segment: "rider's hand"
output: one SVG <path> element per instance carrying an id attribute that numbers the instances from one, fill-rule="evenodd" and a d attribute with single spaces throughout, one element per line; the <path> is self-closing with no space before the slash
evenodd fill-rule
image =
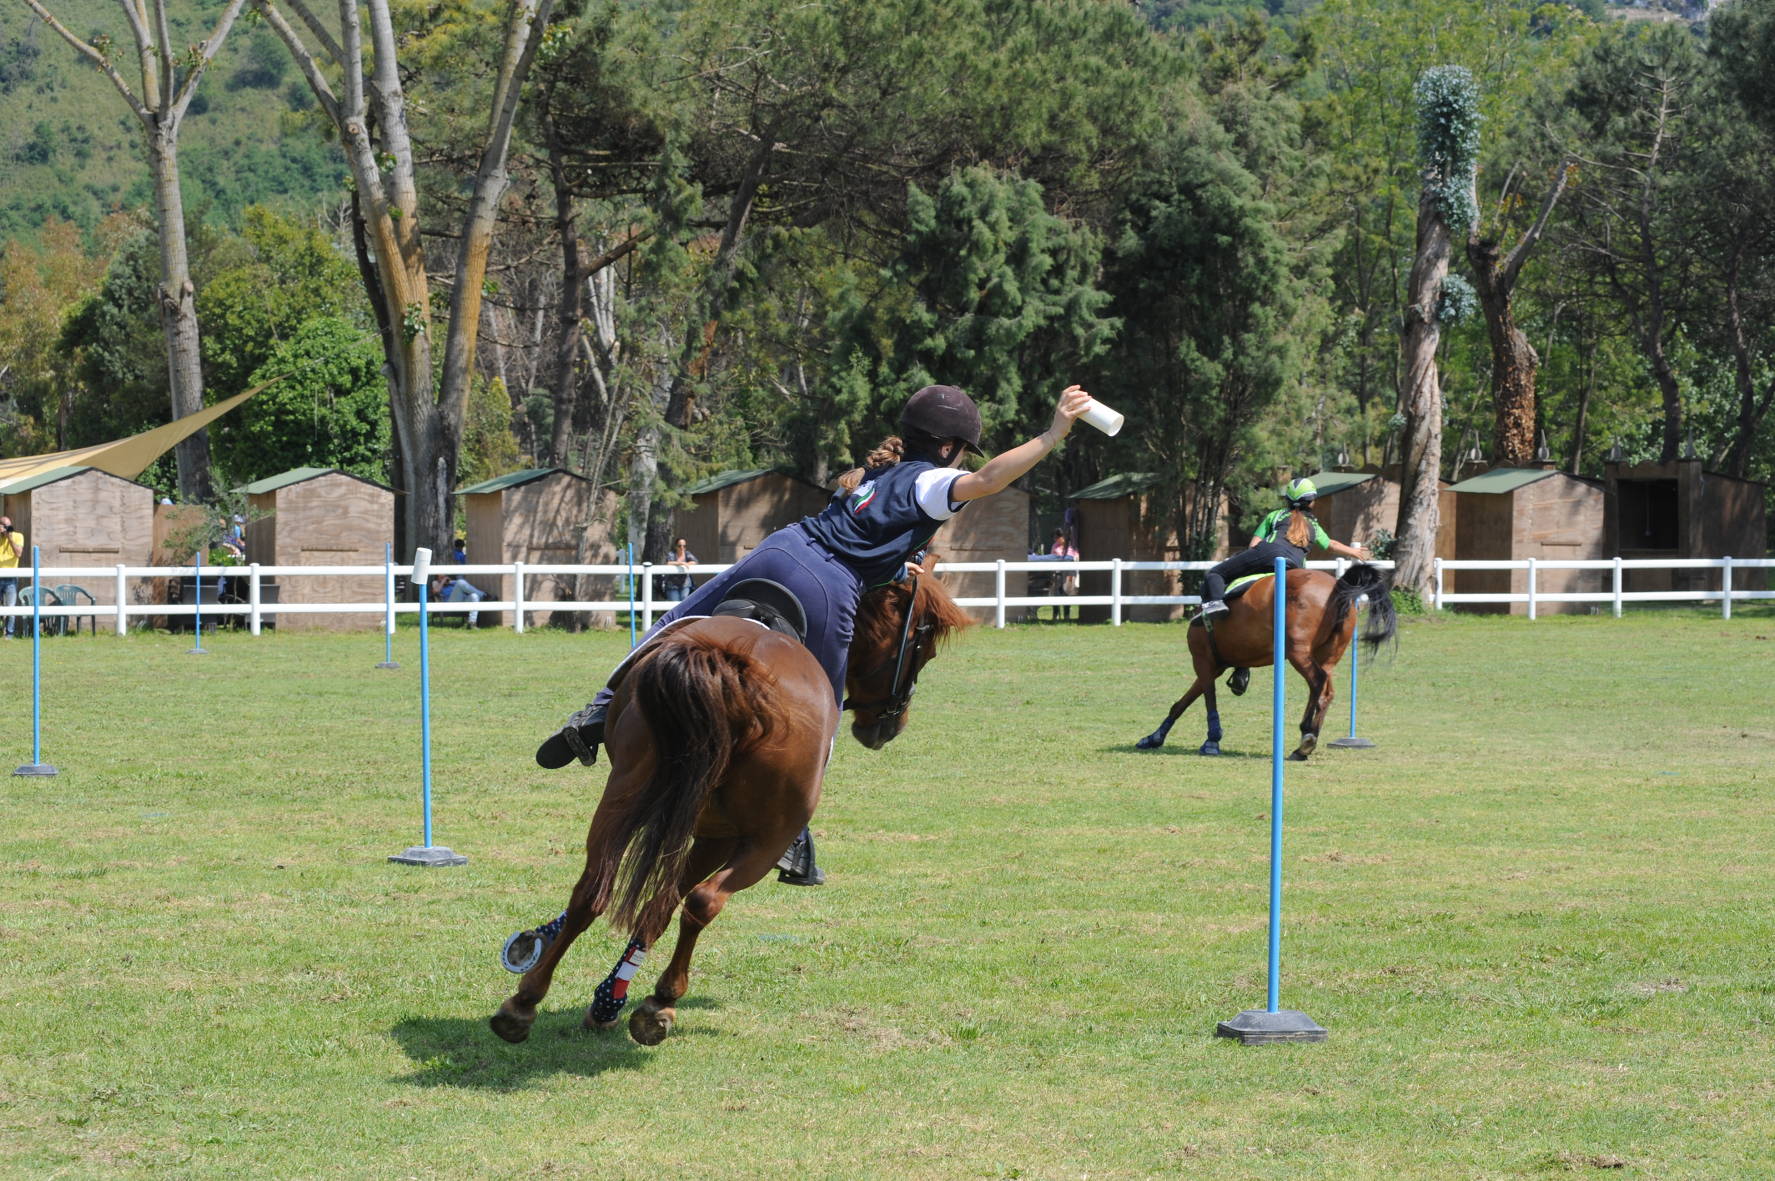
<path id="1" fill-rule="evenodd" d="M 905 571 L 902 577 L 902 581 L 908 578 L 921 577 L 927 572 L 921 564 L 910 561 L 905 562 Z"/>
<path id="2" fill-rule="evenodd" d="M 1067 435 L 1076 419 L 1082 415 L 1090 405 L 1092 400 L 1089 394 L 1077 384 L 1065 387 L 1056 406 L 1050 429 L 1056 444 Z"/>

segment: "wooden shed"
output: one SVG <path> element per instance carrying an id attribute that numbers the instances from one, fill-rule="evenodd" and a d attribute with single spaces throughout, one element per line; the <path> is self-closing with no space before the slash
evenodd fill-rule
<path id="1" fill-rule="evenodd" d="M 304 566 L 382 565 L 393 534 L 394 492 L 385 486 L 335 469 L 302 467 L 243 486 L 255 518 L 246 525 L 247 562 L 268 566 Z M 278 603 L 380 602 L 386 592 L 380 575 L 293 577 L 277 581 Z M 382 626 L 382 616 L 370 613 L 279 614 L 275 625 L 286 631 L 329 631 L 362 630 Z"/>
<path id="2" fill-rule="evenodd" d="M 1605 464 L 1604 479 L 1607 492 L 1607 533 L 1609 554 L 1629 558 L 1761 558 L 1768 545 L 1765 484 L 1705 470 L 1698 459 L 1683 459 L 1669 463 Z M 1640 570 L 1623 571 L 1623 590 L 1632 591 L 1719 589 L 1720 573 L 1713 570 Z M 1734 589 L 1760 589 L 1766 584 L 1765 571 L 1754 569 L 1734 573 Z"/>
<path id="3" fill-rule="evenodd" d="M 1370 545 L 1383 529 L 1389 536 L 1397 531 L 1400 488 L 1397 466 L 1384 470 L 1378 467 L 1357 471 L 1323 471 L 1310 476 L 1319 493 L 1314 506 L 1314 515 L 1333 540 Z M 1439 527 L 1434 555 L 1447 559 L 1455 558 L 1458 547 L 1458 514 L 1451 484 L 1442 479 L 1439 495 Z M 1315 559 L 1329 556 L 1321 553 L 1312 555 Z"/>
<path id="4" fill-rule="evenodd" d="M 1077 546 L 1082 560 L 1178 561 L 1184 558 L 1173 523 L 1156 509 L 1149 492 L 1159 481 L 1152 473 L 1125 473 L 1111 476 L 1075 493 L 1071 498 L 1077 510 Z M 1194 592 L 1200 577 L 1172 572 L 1124 572 L 1122 590 L 1125 595 L 1179 595 Z M 1124 608 L 1123 619 L 1142 622 L 1169 621 L 1183 617 L 1188 609 L 1181 605 L 1135 605 Z M 1087 572 L 1080 577 L 1081 595 L 1108 595 L 1112 576 L 1107 572 Z M 1213 557 L 1224 557 L 1229 550 L 1224 497 L 1216 514 L 1217 526 Z M 1081 620 L 1102 622 L 1112 617 L 1110 607 L 1080 607 Z"/>
<path id="5" fill-rule="evenodd" d="M 598 490 L 589 479 L 562 468 L 523 469 L 457 490 L 465 505 L 469 564 L 612 564 L 620 559 L 610 538 L 616 498 L 613 492 Z M 624 591 L 614 576 L 584 577 L 526 574 L 525 599 L 527 604 L 561 601 L 612 600 Z M 491 598 L 510 601 L 514 592 L 511 577 L 470 574 L 468 579 Z M 531 609 L 525 614 L 528 625 L 547 626 L 554 612 Z M 504 613 L 483 611 L 479 615 L 482 627 L 508 622 Z M 596 625 L 610 626 L 610 612 L 593 618 Z"/>
<path id="6" fill-rule="evenodd" d="M 691 498 L 691 506 L 677 510 L 673 533 L 686 539 L 688 549 L 703 563 L 730 563 L 741 559 L 773 531 L 823 510 L 831 496 L 830 491 L 782 469 L 726 470 L 689 486 L 683 492 Z"/>
<path id="7" fill-rule="evenodd" d="M 932 545 L 940 562 L 970 562 L 1023 561 L 1028 557 L 1030 540 L 1030 494 L 1012 486 L 995 495 L 969 503 L 941 527 Z M 996 592 L 996 572 L 953 572 L 940 575 L 954 597 L 992 597 Z M 1024 594 L 1027 575 L 1006 574 L 1007 596 Z M 967 608 L 977 620 L 994 619 L 995 607 Z"/>
<path id="8" fill-rule="evenodd" d="M 87 566 L 108 568 L 88 576 L 57 578 L 52 581 L 83 587 L 98 604 L 114 604 L 116 596 L 114 566 L 148 566 L 154 538 L 155 497 L 149 487 L 92 467 L 62 467 L 0 486 L 0 511 L 12 518 L 16 530 L 24 534 L 27 546 L 38 546 L 42 566 Z M 28 567 L 30 560 L 28 548 L 19 565 Z"/>
<path id="9" fill-rule="evenodd" d="M 1549 467 L 1496 468 L 1459 482 L 1449 489 L 1456 499 L 1457 545 L 1455 557 L 1464 560 L 1581 560 L 1607 557 L 1605 490 L 1600 482 L 1573 476 Z M 1452 593 L 1527 593 L 1527 570 L 1506 571 L 1459 571 L 1444 587 Z M 1608 590 L 1608 573 L 1596 571 L 1537 571 L 1536 593 L 1592 593 Z M 1537 613 L 1591 613 L 1595 603 L 1537 603 Z M 1527 603 L 1469 605 L 1465 609 L 1479 612 L 1527 614 Z"/>

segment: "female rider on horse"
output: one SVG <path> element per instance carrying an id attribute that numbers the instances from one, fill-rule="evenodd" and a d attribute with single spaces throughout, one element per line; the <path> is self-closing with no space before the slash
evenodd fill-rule
<path id="1" fill-rule="evenodd" d="M 939 526 L 969 502 L 1000 492 L 1052 451 L 1090 404 L 1090 396 L 1074 384 L 1061 392 L 1050 426 L 1042 434 L 991 459 L 971 474 L 959 469 L 967 451 L 979 452 L 981 421 L 978 408 L 967 394 L 953 386 L 933 385 L 914 393 L 901 412 L 900 437 L 890 438 L 868 456 L 864 467 L 841 476 L 838 492 L 822 512 L 774 532 L 735 565 L 710 580 L 663 615 L 648 636 L 682 616 L 708 614 L 736 583 L 751 578 L 770 579 L 790 589 L 806 612 L 806 644 L 830 679 L 836 700 L 843 703 L 846 665 L 857 607 L 866 590 L 922 571 L 919 563 Z M 555 769 L 576 756 L 586 765 L 594 763 L 613 691 L 607 687 L 537 749 L 539 765 Z M 807 846 L 806 869 L 816 876 L 806 833 L 790 855 Z M 803 871 L 784 880 L 817 885 L 818 877 Z"/>
<path id="2" fill-rule="evenodd" d="M 1205 574 L 1200 615 L 1207 616 L 1228 611 L 1224 598 L 1228 582 L 1245 576 L 1271 572 L 1276 558 L 1284 558 L 1290 570 L 1304 567 L 1308 546 L 1315 543 L 1335 554 L 1366 561 L 1371 552 L 1365 547 L 1333 541 L 1312 515 L 1311 509 L 1317 495 L 1316 487 L 1310 479 L 1300 478 L 1291 481 L 1280 493 L 1288 506 L 1268 514 L 1260 524 L 1247 549 L 1218 564 Z"/>

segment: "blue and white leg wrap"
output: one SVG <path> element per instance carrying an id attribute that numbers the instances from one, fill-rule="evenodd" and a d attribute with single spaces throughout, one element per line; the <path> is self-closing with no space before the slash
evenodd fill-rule
<path id="1" fill-rule="evenodd" d="M 625 1007 L 629 985 L 645 958 L 647 949 L 638 941 L 632 941 L 613 971 L 598 987 L 595 993 L 590 1015 L 595 1022 L 602 1024 L 614 1021 Z"/>
<path id="2" fill-rule="evenodd" d="M 1218 742 L 1223 736 L 1218 710 L 1209 710 L 1207 717 L 1208 726 L 1207 739 L 1212 742 Z"/>

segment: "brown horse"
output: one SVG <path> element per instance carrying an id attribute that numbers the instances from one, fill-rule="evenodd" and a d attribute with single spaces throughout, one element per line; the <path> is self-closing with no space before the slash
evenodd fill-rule
<path id="1" fill-rule="evenodd" d="M 1374 566 L 1358 562 L 1336 579 L 1329 572 L 1298 569 L 1287 572 L 1286 658 L 1308 685 L 1308 700 L 1300 726 L 1301 742 L 1288 758 L 1302 762 L 1314 751 L 1325 715 L 1334 695 L 1332 673 L 1355 635 L 1357 599 L 1367 594 L 1370 607 L 1361 641 L 1372 653 L 1397 632 L 1388 576 Z M 1272 664 L 1275 577 L 1267 576 L 1251 584 L 1208 629 L 1200 616 L 1190 622 L 1188 644 L 1195 673 L 1194 683 L 1172 707 L 1163 724 L 1136 744 L 1140 750 L 1161 747 L 1177 718 L 1201 695 L 1207 696 L 1207 738 L 1198 753 L 1218 756 L 1222 731 L 1216 703 L 1215 681 L 1227 667 L 1241 670 L 1229 684 L 1236 696 L 1244 691 L 1243 670 Z"/>
<path id="2" fill-rule="evenodd" d="M 617 684 L 604 729 L 611 771 L 588 832 L 586 866 L 560 919 L 507 941 L 507 967 L 528 964 L 516 991 L 491 1019 L 492 1030 L 509 1042 L 525 1040 L 563 953 L 601 913 L 632 937 L 622 959 L 598 989 L 583 1024 L 594 1029 L 614 1026 L 624 1006 L 630 979 L 682 903 L 680 932 L 671 962 L 628 1023 L 632 1037 L 645 1046 L 661 1042 L 675 1022 L 675 1005 L 689 987 L 689 965 L 699 934 L 716 918 L 731 895 L 758 882 L 772 869 L 814 814 L 840 716 L 830 683 L 810 652 L 794 639 L 744 619 L 718 615 L 685 623 L 648 644 Z M 846 670 L 854 737 L 876 750 L 902 731 L 917 675 L 945 637 L 971 622 L 937 581 L 927 577 L 908 588 L 896 584 L 869 591 L 859 606 Z"/>

